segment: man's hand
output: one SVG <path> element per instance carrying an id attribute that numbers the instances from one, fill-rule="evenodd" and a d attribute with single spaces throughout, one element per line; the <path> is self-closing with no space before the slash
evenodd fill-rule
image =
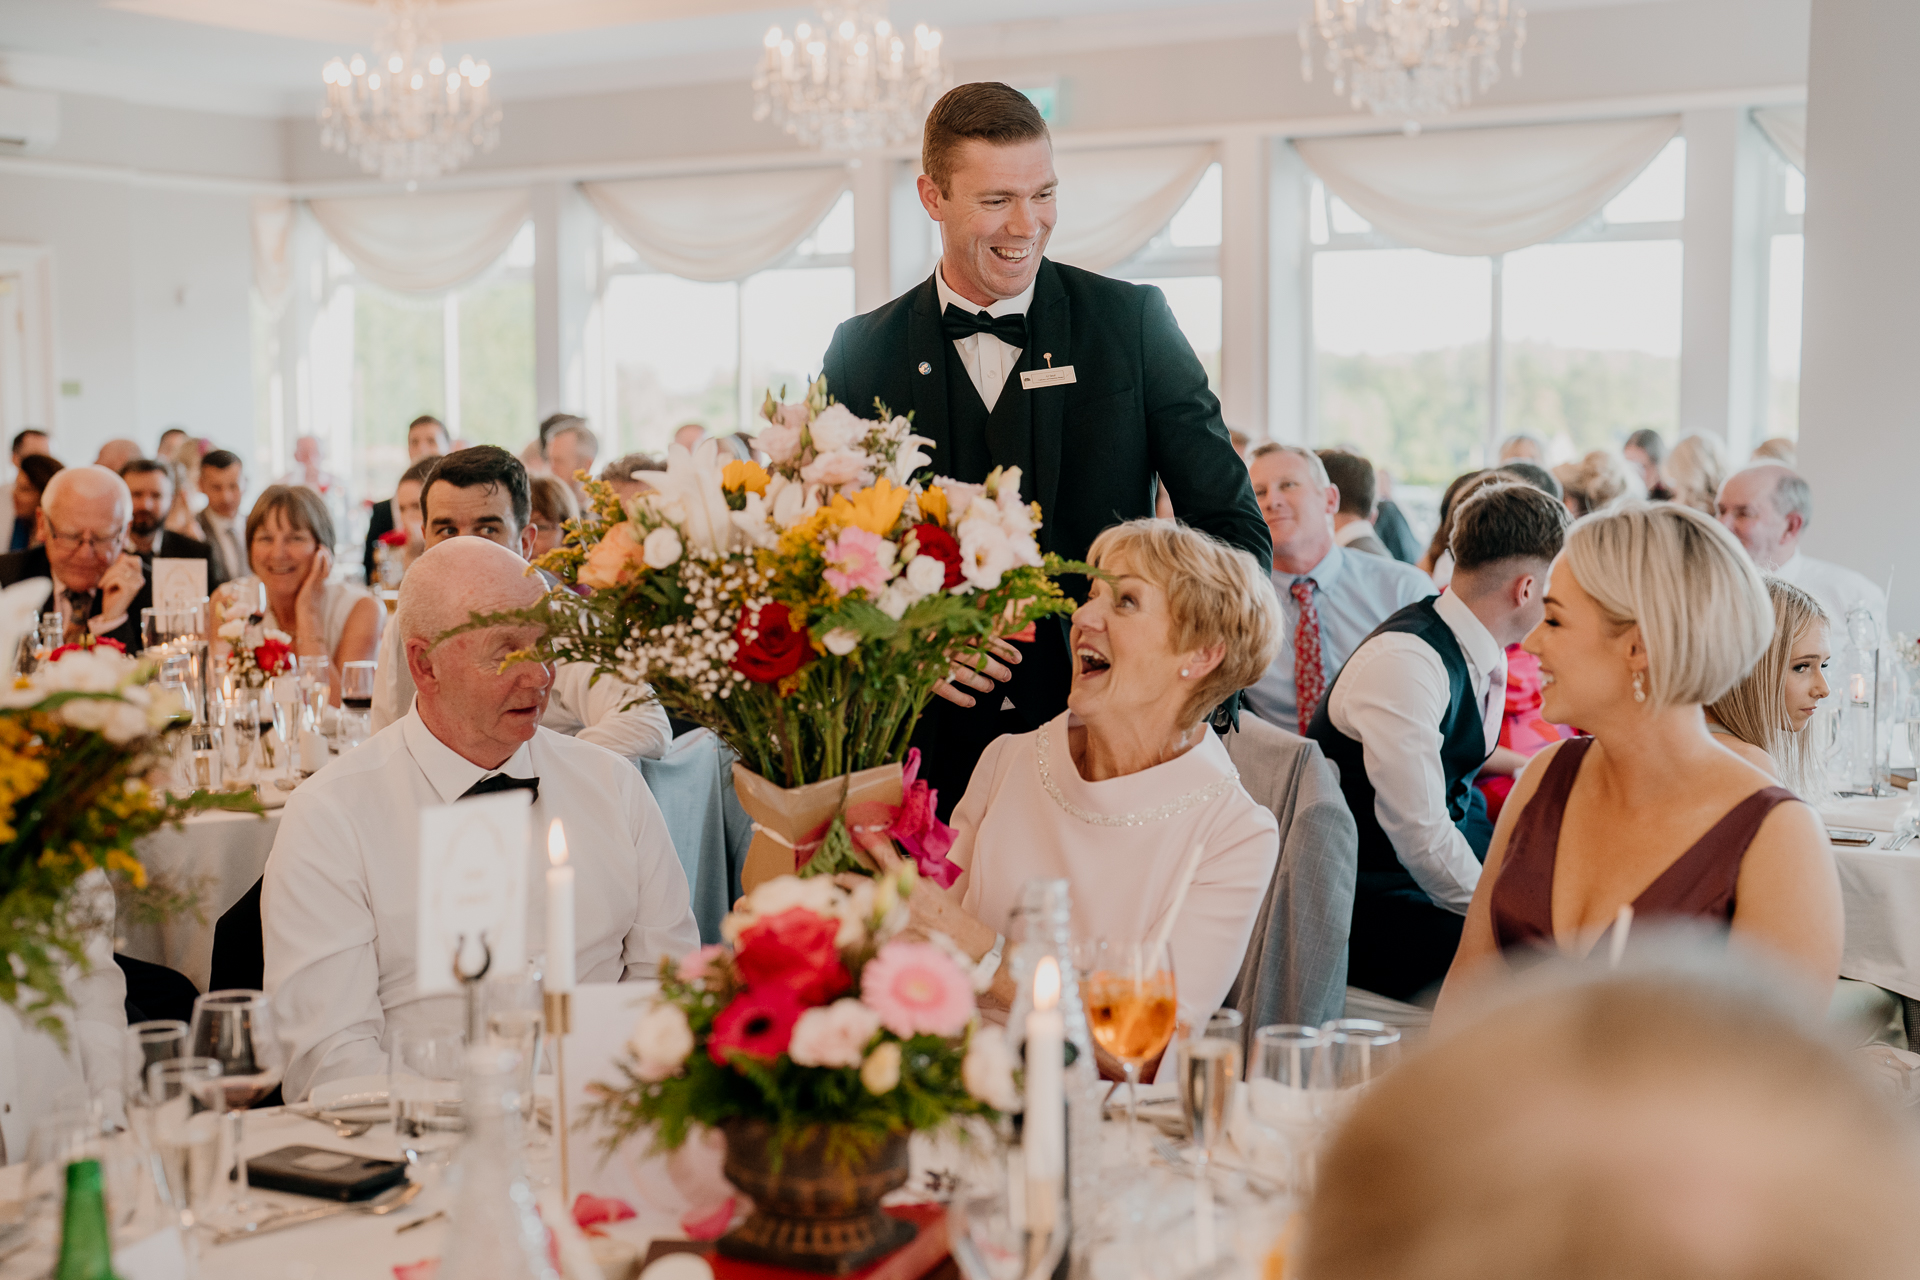
<path id="1" fill-rule="evenodd" d="M 107 619 L 121 618 L 126 615 L 145 582 L 143 563 L 138 556 L 130 553 L 124 553 L 103 574 L 99 583 L 102 594 L 99 617 Z"/>
<path id="2" fill-rule="evenodd" d="M 934 685 L 934 693 L 940 697 L 961 707 L 973 707 L 977 699 L 965 690 L 970 689 L 980 693 L 991 693 L 997 685 L 1012 679 L 1009 667 L 993 659 L 996 655 L 1007 663 L 1019 664 L 1023 659 L 1019 650 L 1005 640 L 994 638 L 987 641 L 986 651 L 971 643 L 950 655 L 950 678 Z"/>

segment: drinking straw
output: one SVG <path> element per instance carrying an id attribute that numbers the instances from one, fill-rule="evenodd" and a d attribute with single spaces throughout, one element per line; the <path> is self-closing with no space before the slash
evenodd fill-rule
<path id="1" fill-rule="evenodd" d="M 1203 849 L 1201 845 L 1196 844 L 1187 859 L 1170 907 L 1152 940 L 1150 956 L 1158 956 L 1162 949 L 1166 947 L 1195 875 Z"/>

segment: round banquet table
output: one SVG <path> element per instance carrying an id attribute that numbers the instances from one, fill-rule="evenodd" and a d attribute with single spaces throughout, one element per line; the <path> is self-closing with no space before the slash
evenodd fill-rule
<path id="1" fill-rule="evenodd" d="M 242 898 L 262 874 L 280 822 L 280 810 L 271 808 L 264 816 L 218 812 L 197 815 L 178 829 L 162 829 L 139 842 L 138 851 L 151 876 L 161 878 L 173 888 L 192 892 L 197 901 L 196 910 L 178 913 L 161 924 L 129 922 L 124 909 L 116 930 L 117 950 L 134 958 L 166 966 L 185 974 L 202 993 L 207 989 L 215 926 L 220 916 Z"/>
<path id="2" fill-rule="evenodd" d="M 1818 808 L 1828 828 L 1847 827 L 1875 832 L 1872 847 L 1834 845 L 1845 914 L 1845 939 L 1841 976 L 1871 983 L 1911 1000 L 1920 1000 L 1920 840 L 1896 852 L 1888 847 L 1902 812 L 1920 793 L 1898 791 L 1886 798 L 1840 797 Z"/>

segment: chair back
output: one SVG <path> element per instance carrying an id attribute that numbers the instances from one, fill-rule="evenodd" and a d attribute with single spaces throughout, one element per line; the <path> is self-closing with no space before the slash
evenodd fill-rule
<path id="1" fill-rule="evenodd" d="M 732 766 L 735 754 L 707 729 L 696 729 L 675 737 L 662 760 L 640 759 L 637 764 L 659 806 L 691 890 L 693 911 L 703 944 L 720 942 L 720 922 L 741 894 L 741 871 L 752 836 L 752 824 L 734 793 Z"/>

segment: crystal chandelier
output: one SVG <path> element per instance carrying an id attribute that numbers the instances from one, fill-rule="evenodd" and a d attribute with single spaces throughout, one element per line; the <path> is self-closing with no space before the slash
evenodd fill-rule
<path id="1" fill-rule="evenodd" d="M 490 68 L 486 62 L 464 56 L 456 66 L 446 63 L 431 23 L 432 0 L 378 0 L 385 20 L 368 59 L 357 53 L 348 60 L 334 59 L 322 70 L 328 98 L 319 115 L 322 146 L 357 160 L 363 169 L 388 181 L 405 181 L 410 185 L 454 170 L 477 151 L 490 151 L 497 143 L 501 111 L 489 103 Z"/>
<path id="2" fill-rule="evenodd" d="M 1369 108 L 1376 114 L 1414 118 L 1441 114 L 1468 104 L 1475 92 L 1483 93 L 1499 79 L 1499 53 L 1510 39 L 1512 74 L 1521 74 L 1521 50 L 1526 40 L 1525 10 L 1510 0 L 1315 0 L 1313 14 L 1299 29 L 1303 77 L 1311 83 L 1314 69 L 1313 36 L 1325 45 L 1325 67 L 1333 74 L 1335 92 L 1348 95 L 1354 109 Z"/>
<path id="3" fill-rule="evenodd" d="M 885 1 L 857 0 L 847 4 L 820 9 L 821 26 L 799 23 L 790 39 L 776 26 L 765 37 L 765 56 L 752 84 L 756 92 L 755 120 L 771 120 L 805 145 L 843 151 L 883 147 L 916 140 L 928 109 L 948 85 L 948 73 L 940 58 L 941 34 L 921 23 L 908 37 L 896 32 L 887 18 Z"/>

